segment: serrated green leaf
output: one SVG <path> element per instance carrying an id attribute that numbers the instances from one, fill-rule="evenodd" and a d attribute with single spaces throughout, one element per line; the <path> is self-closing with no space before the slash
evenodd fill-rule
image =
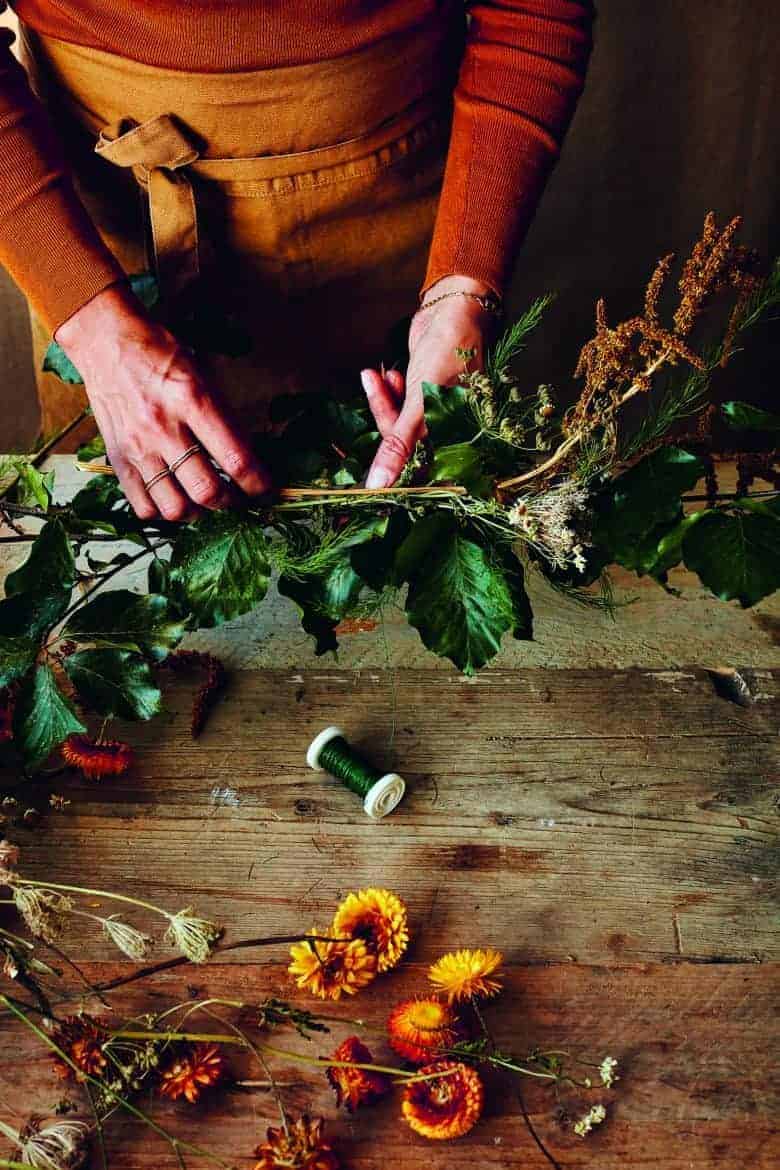
<path id="1" fill-rule="evenodd" d="M 430 477 L 430 483 L 453 483 L 465 487 L 471 495 L 481 498 L 490 496 L 492 489 L 492 477 L 486 473 L 483 462 L 483 455 L 476 444 L 464 442 L 438 448 L 435 452 Z"/>
<path id="2" fill-rule="evenodd" d="M 69 736 L 87 730 L 76 715 L 71 703 L 60 690 L 50 666 L 40 665 L 27 677 L 18 694 L 14 711 L 14 741 L 28 768 L 35 769 L 47 760 L 52 751 Z"/>
<path id="3" fill-rule="evenodd" d="M 704 473 L 704 466 L 699 458 L 677 447 L 663 447 L 643 459 L 630 470 L 617 478 L 599 498 L 596 505 L 596 518 L 593 529 L 593 543 L 613 560 L 630 568 L 639 568 L 647 557 L 646 538 L 661 525 L 676 523 L 682 513 L 681 494 L 691 489 Z"/>
<path id="4" fill-rule="evenodd" d="M 483 547 L 456 530 L 449 538 L 433 544 L 411 580 L 406 605 L 407 619 L 419 632 L 426 647 L 441 656 L 448 658 L 466 674 L 473 674 L 498 652 L 503 634 L 516 626 L 516 614 L 512 596 L 504 574 Z"/>
<path id="5" fill-rule="evenodd" d="M 266 594 L 271 573 L 266 540 L 260 523 L 238 513 L 221 511 L 209 513 L 195 524 L 182 529 L 174 541 L 171 563 L 171 578 L 181 586 L 183 596 L 201 626 L 212 627 L 232 619 L 250 610 L 260 603 Z"/>
<path id="6" fill-rule="evenodd" d="M 25 593 L 39 597 L 51 594 L 59 595 L 65 593 L 69 596 L 76 579 L 75 563 L 72 549 L 64 528 L 58 518 L 47 521 L 32 544 L 27 560 L 6 578 L 5 589 L 7 596 Z"/>
<path id="7" fill-rule="evenodd" d="M 138 654 L 124 649 L 108 648 L 78 651 L 64 659 L 64 666 L 79 695 L 91 709 L 102 716 L 123 718 L 130 720 L 149 720 L 161 710 L 161 693 L 155 682 L 148 662 Z"/>
<path id="8" fill-rule="evenodd" d="M 0 633 L 0 688 L 6 687 L 26 674 L 34 664 L 38 648 L 37 640 L 24 635 L 16 636 Z"/>
<path id="9" fill-rule="evenodd" d="M 763 515 L 739 512 L 733 514 L 712 510 L 685 534 L 682 544 L 684 562 L 716 596 L 724 600 L 737 599 L 745 609 L 780 588 L 780 521 Z"/>
<path id="10" fill-rule="evenodd" d="M 512 635 L 517 640 L 533 640 L 533 611 L 524 585 L 524 570 L 522 564 L 511 549 L 502 544 L 492 550 L 491 557 L 504 576 L 511 598 L 514 616 Z"/>
<path id="11" fill-rule="evenodd" d="M 654 531 L 641 564 L 641 571 L 661 580 L 665 579 L 667 573 L 682 561 L 682 543 L 687 532 L 704 516 L 710 513 L 705 509 L 681 517 L 675 525 Z"/>
<path id="12" fill-rule="evenodd" d="M 185 631 L 185 623 L 172 617 L 168 600 L 159 594 L 140 595 L 127 590 L 116 590 L 101 593 L 74 613 L 63 631 L 64 635 L 79 641 L 89 641 L 102 646 L 111 646 L 132 650 L 149 655 L 157 660 L 163 660 L 180 641 Z"/>
<path id="13" fill-rule="evenodd" d="M 68 606 L 71 596 L 71 589 L 63 589 L 50 592 L 17 594 L 9 598 L 0 601 L 0 634 L 13 638 L 17 637 L 30 639 L 38 645 L 41 639 L 63 616 Z"/>
<path id="14" fill-rule="evenodd" d="M 19 483 L 17 489 L 18 502 L 24 506 L 37 506 L 46 512 L 51 501 L 51 495 L 54 483 L 54 471 L 42 472 L 27 460 L 20 460 L 18 464 Z"/>
<path id="15" fill-rule="evenodd" d="M 731 427 L 738 430 L 758 431 L 773 434 L 780 433 L 780 416 L 744 402 L 738 401 L 730 401 L 723 404 L 722 413 Z"/>
<path id="16" fill-rule="evenodd" d="M 435 447 L 470 440 L 475 436 L 479 429 L 477 421 L 469 405 L 467 391 L 461 386 L 441 386 L 423 381 L 422 387 L 424 400 L 425 421 L 429 437 Z"/>
<path id="17" fill-rule="evenodd" d="M 140 521 L 131 510 L 122 490 L 115 478 L 104 475 L 95 475 L 87 483 L 73 498 L 70 505 L 71 511 L 76 522 L 70 525 L 75 532 L 96 528 L 109 534 L 130 538 L 144 526 L 144 522 Z"/>

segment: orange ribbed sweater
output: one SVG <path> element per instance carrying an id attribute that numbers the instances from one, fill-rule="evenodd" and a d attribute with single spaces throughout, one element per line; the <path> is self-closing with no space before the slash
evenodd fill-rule
<path id="1" fill-rule="evenodd" d="M 424 288 L 451 273 L 471 276 L 502 292 L 581 90 L 590 49 L 593 6 L 590 0 L 464 0 L 471 19 L 455 97 L 455 114 L 447 168 Z M 34 30 L 68 41 L 126 55 L 151 65 L 194 71 L 228 71 L 312 62 L 348 53 L 416 24 L 442 0 L 10 0 L 9 6 Z M 94 229 L 75 194 L 54 135 L 10 49 L 11 35 L 0 30 L 0 258 L 52 330 L 102 289 L 122 276 L 120 269 Z"/>

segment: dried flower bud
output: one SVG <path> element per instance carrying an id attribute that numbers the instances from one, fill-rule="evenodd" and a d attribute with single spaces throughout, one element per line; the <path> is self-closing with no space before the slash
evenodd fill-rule
<path id="1" fill-rule="evenodd" d="M 48 942 L 54 942 L 63 929 L 65 915 L 73 909 L 73 901 L 57 891 L 13 884 L 13 901 L 31 933 Z"/>
<path id="2" fill-rule="evenodd" d="M 121 921 L 116 915 L 102 920 L 103 929 L 106 935 L 123 954 L 135 961 L 141 961 L 147 956 L 149 944 L 152 940 L 134 927 Z"/>
<path id="3" fill-rule="evenodd" d="M 19 1133 L 17 1144 L 21 1152 L 21 1163 L 42 1170 L 76 1170 L 85 1165 L 89 1150 L 89 1127 L 83 1122 L 76 1120 L 63 1120 L 44 1125 L 39 1118 L 31 1118 Z"/>
<path id="4" fill-rule="evenodd" d="M 170 923 L 164 939 L 194 963 L 204 963 L 210 956 L 214 945 L 222 935 L 223 929 L 214 923 L 194 915 L 192 906 L 187 908 L 170 917 Z"/>

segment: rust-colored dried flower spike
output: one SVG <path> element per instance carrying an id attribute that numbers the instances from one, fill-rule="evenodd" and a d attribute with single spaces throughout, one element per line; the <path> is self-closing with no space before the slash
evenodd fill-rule
<path id="1" fill-rule="evenodd" d="M 187 672 L 199 669 L 205 671 L 205 678 L 194 699 L 191 720 L 191 733 L 193 738 L 197 738 L 203 730 L 207 718 L 227 680 L 227 673 L 221 660 L 208 653 L 191 650 L 179 650 L 169 655 L 164 664 L 177 673 Z"/>

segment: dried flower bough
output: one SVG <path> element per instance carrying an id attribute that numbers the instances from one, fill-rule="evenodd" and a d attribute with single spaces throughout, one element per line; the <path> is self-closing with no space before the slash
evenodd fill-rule
<path id="1" fill-rule="evenodd" d="M 224 1157 L 167 1131 L 143 1103 L 156 1097 L 206 1109 L 217 1093 L 261 1088 L 270 1092 L 278 1108 L 280 1125 L 270 1127 L 254 1153 L 256 1167 L 338 1170 L 346 1165 L 321 1116 L 290 1116 L 272 1066 L 279 1059 L 320 1070 L 335 1093 L 336 1106 L 354 1115 L 400 1090 L 399 1113 L 416 1135 L 436 1141 L 454 1140 L 470 1132 L 479 1122 L 492 1082 L 483 1080 L 481 1068 L 549 1083 L 557 1093 L 590 1093 L 593 1081 L 570 1071 L 576 1064 L 597 1069 L 602 1088 L 611 1088 L 617 1079 L 617 1061 L 609 1055 L 599 1063 L 580 1061 L 566 1053 L 533 1051 L 522 1062 L 496 1045 L 483 1013 L 503 990 L 502 954 L 493 948 L 463 949 L 444 955 L 428 969 L 429 979 L 438 992 L 395 1005 L 386 1024 L 388 1045 L 405 1063 L 380 1063 L 359 1036 L 350 1033 L 325 1056 L 279 1047 L 268 1035 L 288 1029 L 308 1039 L 328 1033 L 333 1022 L 363 1027 L 362 1020 L 336 1021 L 275 997 L 255 1004 L 212 994 L 163 1007 L 156 996 L 153 1009 L 123 1020 L 105 994 L 139 977 L 170 968 L 170 960 L 91 990 L 102 1002 L 101 1014 L 57 1014 L 58 1002 L 70 1000 L 60 987 L 57 1001 L 41 1012 L 40 1001 L 55 1000 L 48 982 L 40 987 L 37 1003 L 0 993 L 0 1004 L 11 1018 L 25 1025 L 50 1052 L 57 1077 L 86 1097 L 95 1118 L 91 1124 L 73 1118 L 46 1123 L 34 1117 L 19 1129 L 0 1121 L 0 1131 L 15 1147 L 22 1161 L 0 1158 L 0 1167 L 37 1166 L 47 1170 L 75 1170 L 85 1164 L 93 1131 L 104 1148 L 106 1124 L 118 1112 L 125 1112 L 167 1142 L 182 1167 L 191 1156 L 226 1168 Z M 386 976 L 400 963 L 409 941 L 408 914 L 403 902 L 393 891 L 371 888 L 348 893 L 335 911 L 325 942 L 358 947 L 361 955 L 371 955 L 371 979 Z M 325 999 L 357 990 L 341 960 L 335 964 L 321 934 L 293 941 L 289 974 L 298 987 Z M 572 1127 L 582 1137 L 607 1116 L 603 1104 L 597 1102 Z M 262 1080 L 232 1070 L 229 1054 L 234 1048 L 256 1062 Z M 17 850 L 4 842 L 0 846 L 6 881 L 16 875 Z M 531 1134 L 553 1166 L 558 1165 L 523 1112 Z M 32 943 L 26 970 L 37 979 L 53 971 L 32 964 Z M 320 978 L 314 981 L 303 951 L 320 967 Z M 2 929 L 0 939 L 17 938 Z"/>

